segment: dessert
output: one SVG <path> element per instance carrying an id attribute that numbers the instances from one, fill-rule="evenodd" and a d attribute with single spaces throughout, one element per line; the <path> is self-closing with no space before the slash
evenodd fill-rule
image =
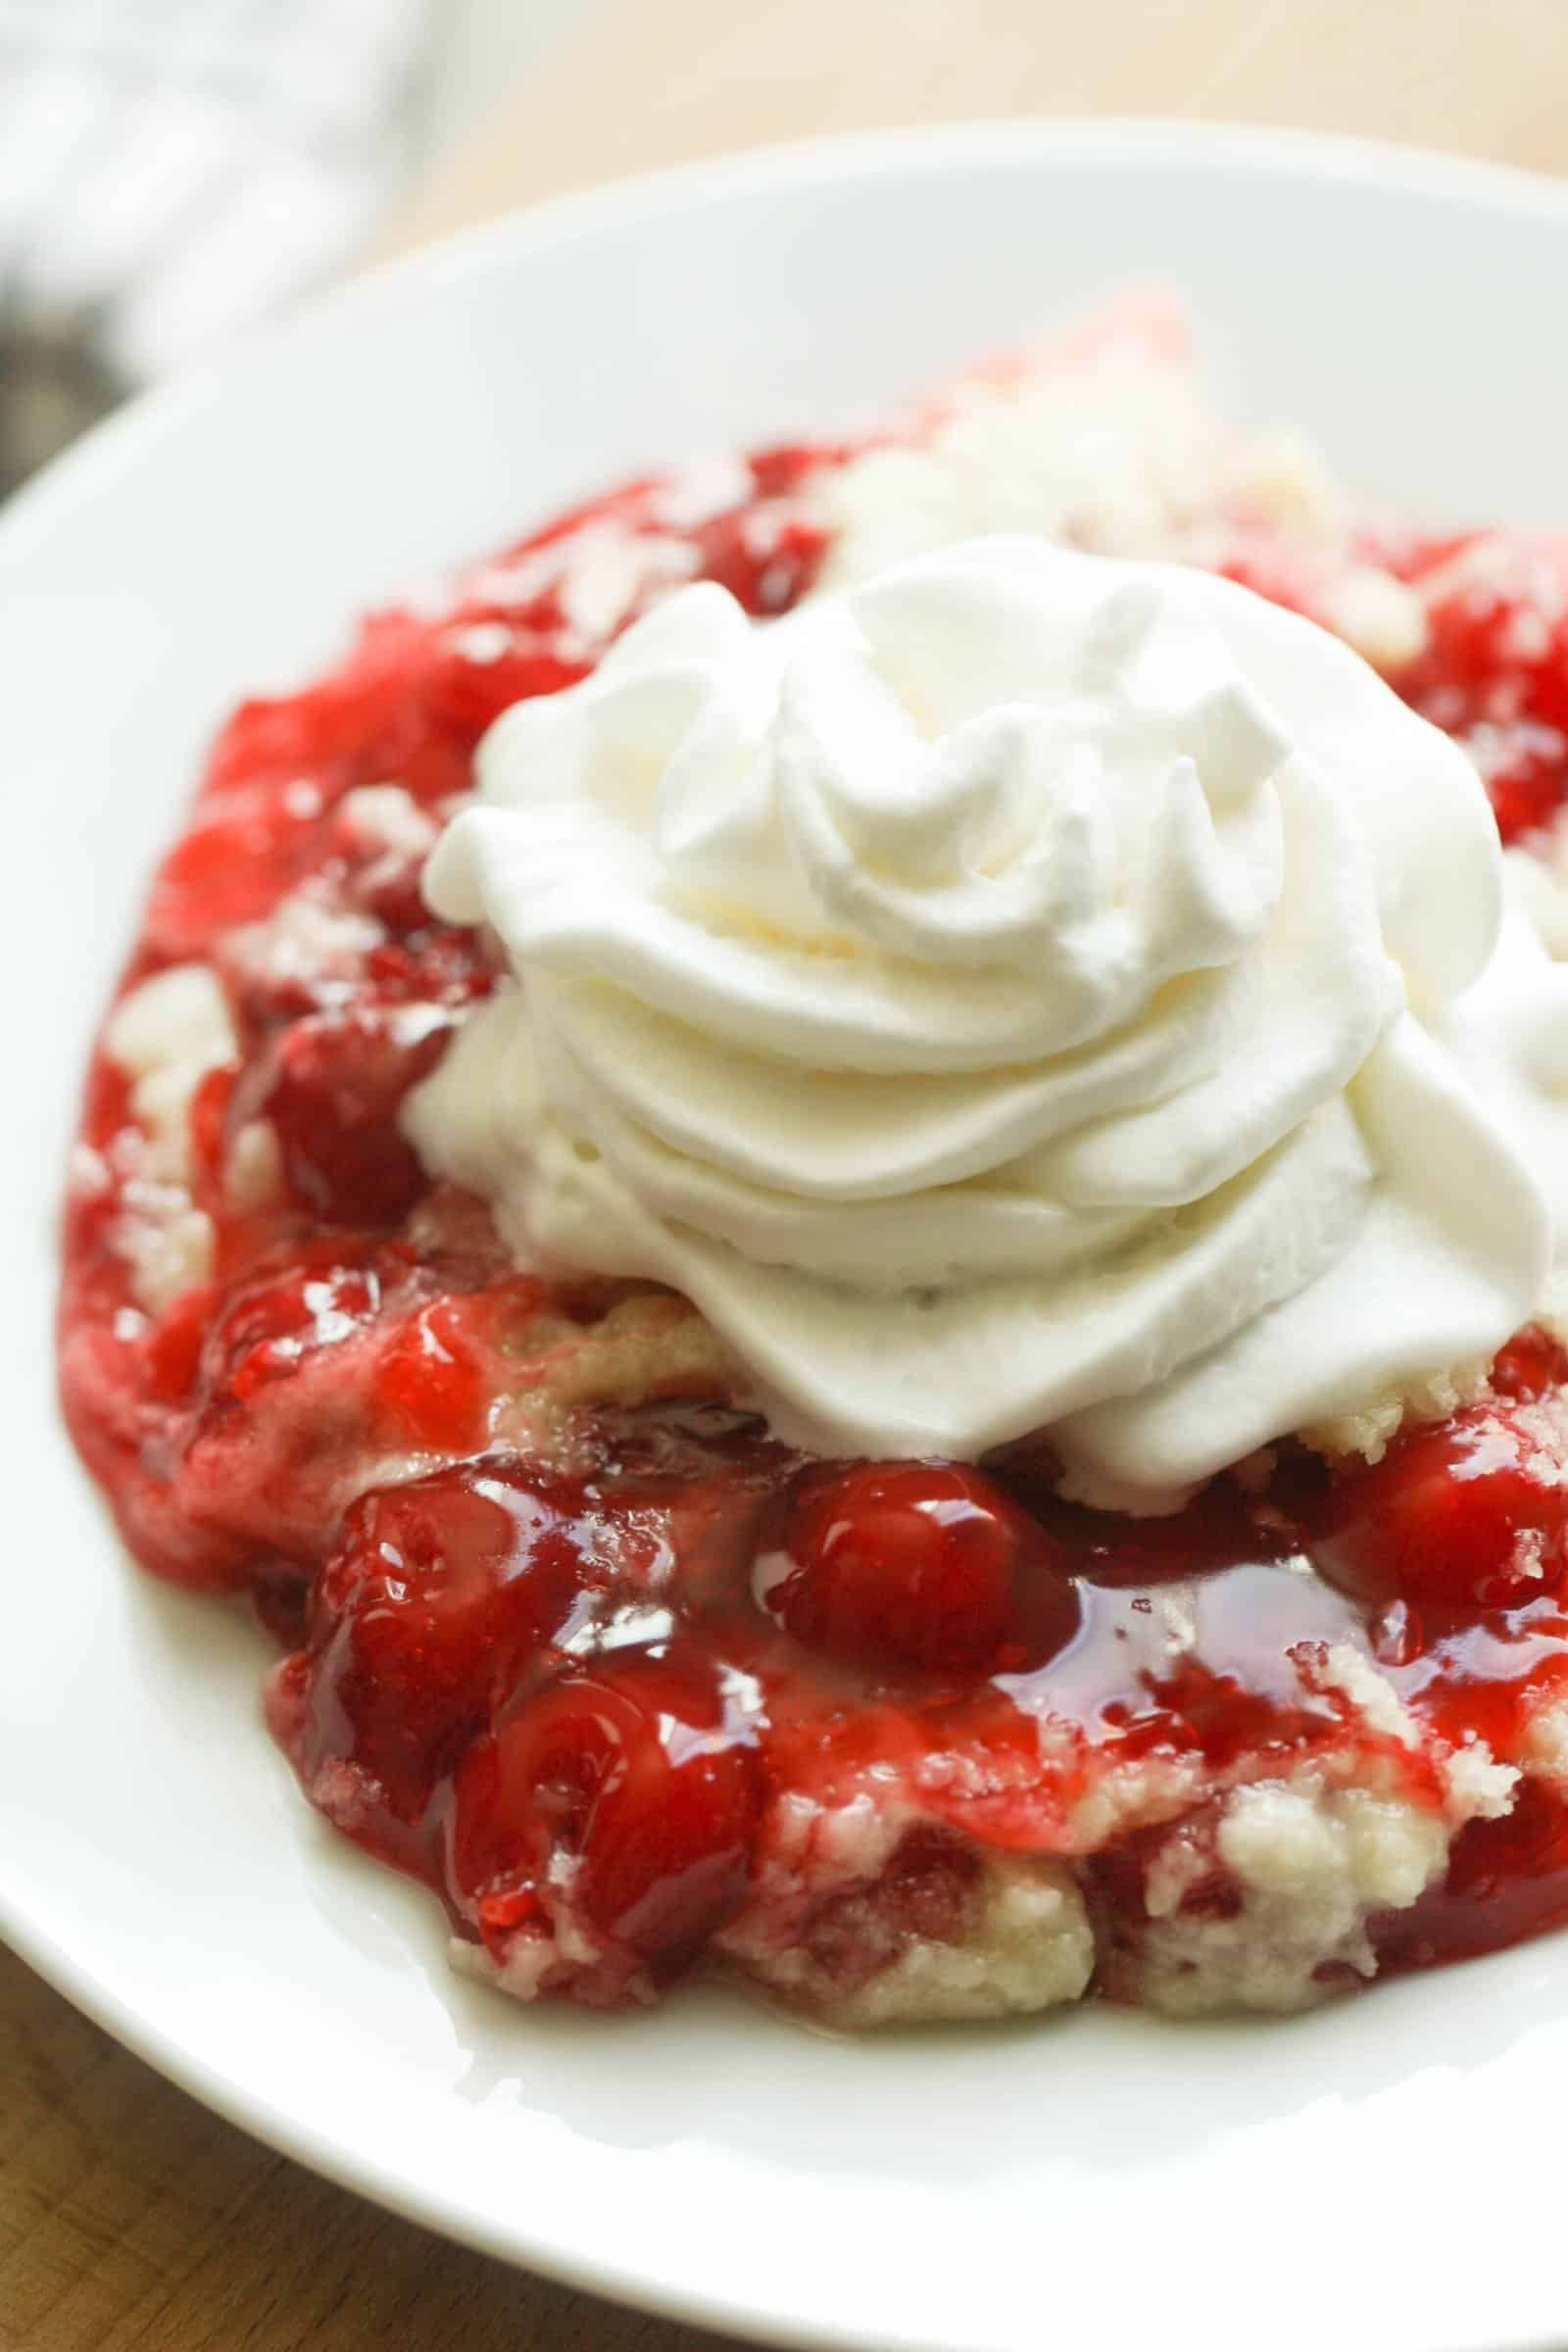
<path id="1" fill-rule="evenodd" d="M 340 665 L 300 694 L 244 706 L 216 743 L 186 832 L 166 858 L 92 1065 L 68 1200 L 60 1370 L 70 1426 L 140 1560 L 180 1583 L 249 1595 L 280 1643 L 267 1713 L 307 1795 L 340 1830 L 446 1903 L 457 1964 L 521 1997 L 642 2003 L 705 1966 L 843 2026 L 1042 2011 L 1092 1991 L 1171 2011 L 1297 2009 L 1377 1975 L 1485 1951 L 1568 1920 L 1568 1342 L 1553 1272 L 1568 1168 L 1568 559 L 1554 544 L 1367 521 L 1302 445 L 1216 425 L 1173 313 L 1132 304 L 1029 360 L 1001 362 L 859 441 L 772 450 L 611 492 L 365 628 Z"/>

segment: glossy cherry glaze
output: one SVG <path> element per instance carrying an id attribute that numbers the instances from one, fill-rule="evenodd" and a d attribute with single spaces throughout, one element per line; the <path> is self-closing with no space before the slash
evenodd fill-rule
<path id="1" fill-rule="evenodd" d="M 1140 1523 L 1068 1506 L 1029 1480 L 943 1463 L 804 1464 L 752 1425 L 665 1408 L 600 1419 L 578 1439 L 592 1465 L 567 1475 L 495 1455 L 362 1500 L 311 1593 L 303 1642 L 274 1679 L 271 1720 L 313 1796 L 364 1843 L 440 1887 L 459 1922 L 501 1944 L 578 1864 L 577 1902 L 627 1962 L 678 1967 L 740 1906 L 764 1805 L 786 1790 L 838 1806 L 877 1774 L 880 1788 L 969 1839 L 1021 1851 L 1071 1849 L 1074 1807 L 1113 1766 L 1155 1758 L 1284 1773 L 1346 1740 L 1348 1702 L 1324 1661 L 1342 1643 L 1377 1659 L 1418 1720 L 1454 1744 L 1476 1735 L 1512 1753 L 1528 1715 L 1568 1680 L 1562 1562 L 1497 1605 L 1428 1598 L 1398 1583 L 1410 1555 L 1406 1488 L 1427 1508 L 1440 1446 L 1465 1504 L 1450 1535 L 1491 1565 L 1504 1537 L 1532 1560 L 1548 1514 L 1562 1536 L 1568 1503 L 1524 1435 L 1477 1471 L 1471 1424 L 1413 1434 L 1375 1470 L 1335 1479 L 1303 1453 L 1285 1455 L 1265 1485 L 1221 1480 L 1176 1520 Z M 1568 1902 L 1568 1815 L 1535 1797 L 1520 1813 L 1463 1834 L 1447 1890 L 1387 1926 L 1389 1955 L 1406 1963 L 1506 1939 L 1512 1904 L 1546 1917 Z M 1389 1742 L 1411 1795 L 1436 1799 L 1431 1758 Z"/>
<path id="2" fill-rule="evenodd" d="M 580 510 L 466 576 L 440 607 L 372 617 L 343 665 L 306 694 L 243 707 L 216 744 L 189 828 L 160 868 L 125 988 L 172 964 L 205 958 L 222 980 L 240 1046 L 192 1102 L 193 1200 L 213 1220 L 213 1274 L 155 1314 L 135 1302 L 121 1236 L 143 1179 L 126 1082 L 102 1054 L 91 1070 L 67 1227 L 61 1379 L 72 1430 L 146 1565 L 186 1584 L 248 1589 L 289 1651 L 270 1685 L 270 1718 L 314 1801 L 364 1846 L 439 1888 L 461 1933 L 506 1958 L 565 1921 L 594 1947 L 576 1995 L 608 2002 L 685 1968 L 746 1902 L 783 1798 L 906 1800 L 920 1818 L 886 1871 L 879 1931 L 951 1932 L 984 1847 L 1071 1851 L 1075 1809 L 1107 1770 L 1146 1757 L 1280 1772 L 1348 1738 L 1347 1700 L 1323 1663 L 1344 1642 L 1373 1657 L 1439 1741 L 1517 1754 L 1532 1717 L 1568 1680 L 1563 1489 L 1542 1411 L 1568 1379 L 1568 1357 L 1541 1333 L 1520 1335 L 1477 1406 L 1400 1439 L 1379 1465 L 1337 1473 L 1291 1446 L 1157 1523 L 1099 1515 L 1060 1502 L 1043 1463 L 809 1463 L 674 1374 L 646 1406 L 535 1424 L 529 1399 L 628 1313 L 679 1323 L 681 1303 L 625 1284 L 552 1288 L 514 1271 L 478 1204 L 428 1187 L 397 1125 L 401 1102 L 494 978 L 482 938 L 431 921 L 417 892 L 423 853 L 500 710 L 586 675 L 616 629 L 676 580 L 719 578 L 757 614 L 782 612 L 808 587 L 824 544 L 800 487 L 842 450 L 763 452 L 707 504 L 651 481 Z M 1478 758 L 1508 839 L 1538 832 L 1568 794 L 1568 669 L 1561 555 L 1492 539 L 1376 549 L 1429 597 L 1432 648 L 1400 687 Z M 1568 1812 L 1536 1782 L 1506 1818 L 1462 1832 L 1444 1886 L 1376 1930 L 1388 1965 L 1413 1966 L 1505 1942 L 1568 1916 Z M 1287 546 L 1258 531 L 1226 567 L 1283 601 L 1310 604 Z M 236 1187 L 236 1155 L 264 1124 L 277 1159 L 268 1187 Z M 1391 1743 L 1390 1766 L 1430 1802 L 1432 1759 Z M 282 909 L 313 926 L 311 955 L 268 946 Z M 401 825 L 368 823 L 362 793 L 396 782 Z M 590 613 L 583 584 L 610 561 L 619 586 Z M 848 1896 L 817 1939 L 863 1937 Z"/>

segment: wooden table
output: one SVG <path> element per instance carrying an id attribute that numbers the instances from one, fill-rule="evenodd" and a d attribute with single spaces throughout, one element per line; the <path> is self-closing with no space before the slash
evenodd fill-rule
<path id="1" fill-rule="evenodd" d="M 1426 142 L 1556 170 L 1568 167 L 1568 120 L 1561 103 L 1563 0 L 597 0 L 573 35 L 457 168 L 417 196 L 389 242 L 406 246 L 514 203 L 616 174 L 759 141 L 891 122 L 1028 113 L 1153 112 L 1305 124 Z M 272 2155 L 162 2082 L 0 1951 L 0 2352 L 663 2352 L 706 2339 L 522 2277 L 392 2219 Z"/>

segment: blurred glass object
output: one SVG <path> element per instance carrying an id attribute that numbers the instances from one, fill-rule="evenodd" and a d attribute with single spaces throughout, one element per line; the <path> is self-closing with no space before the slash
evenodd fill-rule
<path id="1" fill-rule="evenodd" d="M 132 387 L 205 351 L 292 293 L 339 270 L 360 247 L 410 164 L 421 80 L 441 0 L 0 0 L 0 493 Z"/>

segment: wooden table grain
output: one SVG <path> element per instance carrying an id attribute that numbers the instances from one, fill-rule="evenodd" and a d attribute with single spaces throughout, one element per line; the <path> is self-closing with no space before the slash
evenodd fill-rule
<path id="1" fill-rule="evenodd" d="M 1564 0 L 589 0 L 552 62 L 503 109 L 465 158 L 415 198 L 386 242 L 395 250 L 541 195 L 698 155 L 820 130 L 1030 113 L 1156 113 L 1310 125 L 1426 143 L 1558 171 L 1568 168 L 1568 112 L 1563 106 Z M 518 2275 L 385 2215 L 265 2149 L 156 2077 L 0 1950 L 0 2352 L 665 2352 L 716 2341 Z"/>

